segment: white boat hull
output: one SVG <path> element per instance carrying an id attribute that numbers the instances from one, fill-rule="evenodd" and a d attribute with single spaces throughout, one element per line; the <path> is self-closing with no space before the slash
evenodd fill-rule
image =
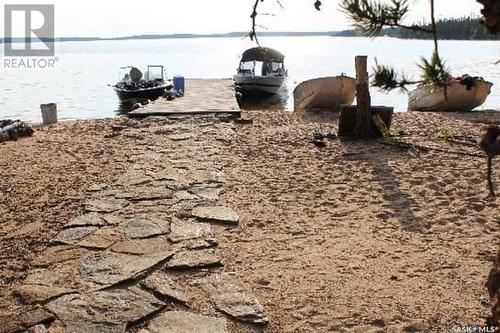
<path id="1" fill-rule="evenodd" d="M 286 78 L 285 76 L 266 76 L 244 75 L 235 75 L 234 77 L 235 85 L 243 92 L 260 92 L 270 94 L 277 94 L 280 90 L 285 82 Z"/>
<path id="2" fill-rule="evenodd" d="M 460 111 L 469 111 L 483 104 L 490 92 L 493 84 L 491 82 L 480 80 L 476 80 L 475 85 L 468 90 L 466 86 L 458 82 L 451 82 L 446 91 L 447 98 L 445 98 L 444 89 L 440 88 L 436 89 L 431 87 L 426 86 L 417 88 L 409 93 L 408 109 L 418 111 L 449 111 L 453 112 Z"/>
<path id="3" fill-rule="evenodd" d="M 294 90 L 294 105 L 295 109 L 307 110 L 316 109 L 322 109 L 339 110 L 340 105 L 353 103 L 355 96 L 356 87 L 355 83 L 355 79 L 347 76 L 342 75 L 340 76 L 318 78 L 302 82 Z"/>

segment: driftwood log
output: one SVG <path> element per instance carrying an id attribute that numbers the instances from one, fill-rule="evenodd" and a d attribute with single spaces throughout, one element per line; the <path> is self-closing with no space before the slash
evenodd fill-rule
<path id="1" fill-rule="evenodd" d="M 11 140 L 16 141 L 19 137 L 23 137 L 32 136 L 34 130 L 25 123 L 18 120 L 16 121 L 8 120 L 0 121 L 0 142 L 8 141 Z"/>

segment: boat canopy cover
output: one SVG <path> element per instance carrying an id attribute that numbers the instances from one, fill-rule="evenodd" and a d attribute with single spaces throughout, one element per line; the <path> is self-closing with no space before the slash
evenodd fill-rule
<path id="1" fill-rule="evenodd" d="M 245 51 L 242 56 L 241 62 L 253 61 L 270 62 L 284 62 L 284 55 L 275 49 L 263 47 L 255 47 L 257 48 L 252 48 Z"/>

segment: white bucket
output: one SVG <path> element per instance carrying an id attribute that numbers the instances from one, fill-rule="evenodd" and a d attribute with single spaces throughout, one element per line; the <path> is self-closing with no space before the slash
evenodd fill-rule
<path id="1" fill-rule="evenodd" d="M 48 104 L 42 104 L 40 105 L 42 116 L 44 126 L 45 125 L 54 124 L 58 122 L 57 117 L 57 105 L 54 103 L 50 103 Z"/>

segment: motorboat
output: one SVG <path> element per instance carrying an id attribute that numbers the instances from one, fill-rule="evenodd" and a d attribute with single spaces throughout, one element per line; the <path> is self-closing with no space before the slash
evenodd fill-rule
<path id="1" fill-rule="evenodd" d="M 295 88 L 293 93 L 294 97 L 294 108 L 297 110 L 326 109 L 338 111 L 341 105 L 349 105 L 353 103 L 356 93 L 356 80 L 342 73 L 342 75 L 337 76 L 316 78 L 302 82 Z"/>
<path id="2" fill-rule="evenodd" d="M 453 112 L 460 111 L 469 111 L 483 104 L 490 93 L 493 83 L 486 81 L 480 77 L 473 77 L 468 75 L 464 75 L 460 77 L 450 78 L 446 91 L 443 87 L 438 87 L 426 85 L 418 87 L 409 93 L 408 109 L 418 111 L 449 111 Z"/>
<path id="3" fill-rule="evenodd" d="M 164 73 L 164 66 L 150 65 L 145 75 L 137 68 L 130 66 L 121 68 L 121 71 L 125 73 L 119 82 L 112 86 L 121 101 L 132 100 L 130 99 L 143 100 L 154 100 L 164 95 L 166 91 L 172 89 L 173 85 L 171 81 L 165 80 Z"/>
<path id="4" fill-rule="evenodd" d="M 244 94 L 261 93 L 270 95 L 277 94 L 283 86 L 286 80 L 288 73 L 284 66 L 284 55 L 275 49 L 264 47 L 257 47 L 246 50 L 242 55 L 241 61 L 234 79 L 236 91 Z"/>

